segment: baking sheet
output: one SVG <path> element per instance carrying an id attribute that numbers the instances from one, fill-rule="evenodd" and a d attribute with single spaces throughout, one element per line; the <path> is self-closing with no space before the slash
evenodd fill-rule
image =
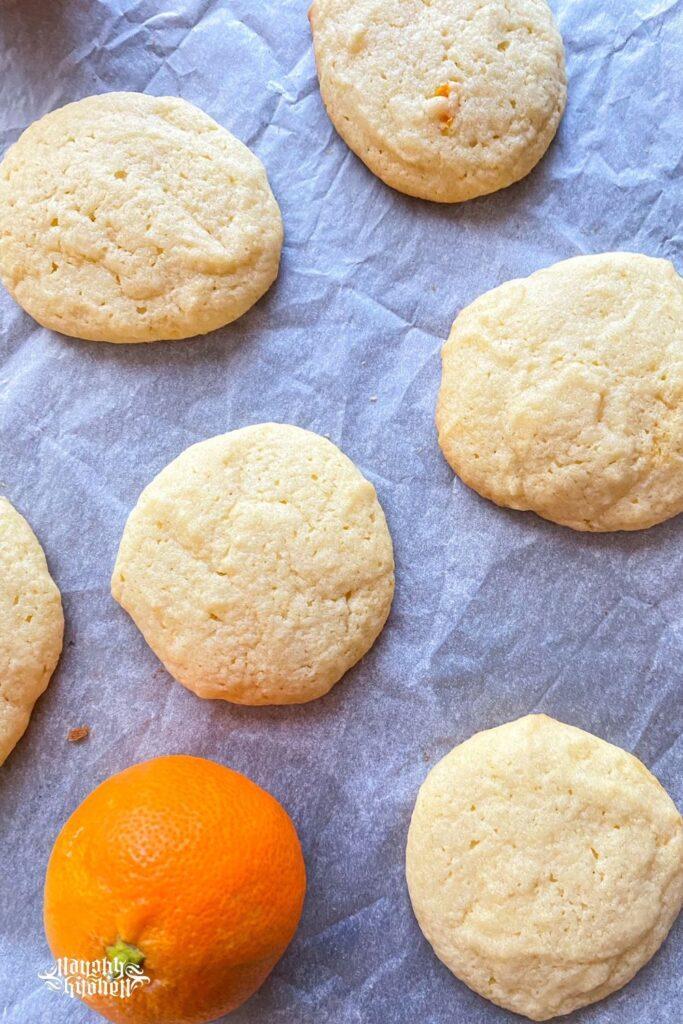
<path id="1" fill-rule="evenodd" d="M 581 536 L 528 515 L 499 510 L 459 484 L 439 454 L 433 424 L 441 342 L 457 310 L 487 288 L 574 254 L 626 248 L 672 259 L 680 270 L 683 4 L 674 0 L 553 0 L 569 58 L 569 103 L 557 140 L 537 170 L 517 187 L 461 206 L 441 207 L 398 195 L 375 180 L 336 135 L 319 100 L 304 0 L 58 0 L 0 0 L 0 149 L 43 112 L 94 92 L 128 89 L 181 96 L 199 105 L 253 148 L 265 163 L 284 216 L 287 238 L 279 283 L 243 320 L 202 340 L 132 347 L 87 344 L 41 330 L 0 292 L 0 489 L 27 515 L 42 542 L 64 599 L 67 627 L 63 660 L 21 743 L 0 773 L 3 868 L 0 877 L 0 1019 L 11 1024 L 85 1024 L 98 1018 L 36 977 L 51 962 L 40 923 L 43 874 L 54 837 L 70 812 L 100 780 L 136 761 L 170 751 L 210 756 L 248 774 L 284 802 L 302 835 L 310 887 L 299 933 L 266 986 L 230 1020 L 237 1024 L 490 1024 L 518 1019 L 472 994 L 436 960 L 413 919 L 403 879 L 404 844 L 415 793 L 430 766 L 470 733 L 539 709 L 634 751 L 682 804 L 683 555 L 680 519 L 633 535 Z M 396 544 L 397 588 L 391 619 L 375 648 L 326 698 L 298 708 L 250 709 L 199 700 L 167 676 L 132 623 L 109 596 L 109 577 L 126 515 L 151 477 L 191 442 L 265 419 L 292 422 L 330 436 L 376 485 Z M 672 1023 L 680 1019 L 683 920 L 660 952 L 625 990 L 572 1018 L 582 1024 Z M 66 743 L 68 729 L 86 723 L 93 732 L 80 746 Z"/>

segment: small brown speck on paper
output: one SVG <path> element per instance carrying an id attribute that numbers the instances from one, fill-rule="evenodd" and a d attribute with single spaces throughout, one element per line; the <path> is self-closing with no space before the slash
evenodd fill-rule
<path id="1" fill-rule="evenodd" d="M 68 733 L 67 736 L 68 741 L 72 743 L 77 743 L 83 741 L 89 736 L 90 730 L 89 726 L 82 726 L 80 727 L 71 729 Z"/>

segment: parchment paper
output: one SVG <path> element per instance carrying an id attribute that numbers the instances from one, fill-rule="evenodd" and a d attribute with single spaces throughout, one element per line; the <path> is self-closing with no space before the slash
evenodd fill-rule
<path id="1" fill-rule="evenodd" d="M 202 340 L 124 347 L 78 342 L 40 329 L 0 292 L 0 490 L 28 517 L 41 540 L 64 599 L 67 629 L 62 662 L 26 734 L 0 773 L 0 1019 L 9 1024 L 83 1024 L 99 1019 L 81 1004 L 45 988 L 35 975 L 51 963 L 41 921 L 43 875 L 54 837 L 71 811 L 105 776 L 165 751 L 202 754 L 245 772 L 284 802 L 299 828 L 308 868 L 309 890 L 299 934 L 268 982 L 231 1020 L 236 1024 L 487 1024 L 518 1019 L 471 993 L 437 961 L 413 919 L 403 877 L 405 837 L 416 792 L 431 765 L 471 733 L 538 709 L 598 734 L 640 756 L 681 804 L 683 599 L 681 520 L 634 535 L 588 536 L 494 507 L 459 484 L 439 453 L 433 423 L 441 344 L 458 309 L 492 286 L 575 254 L 626 248 L 675 260 L 680 271 L 683 3 L 672 0 L 552 0 L 568 51 L 569 103 L 557 140 L 536 171 L 518 186 L 462 206 L 442 207 L 398 195 L 374 178 L 336 136 L 319 98 L 306 14 L 307 0 L 3 0 L 0 4 L 0 146 L 3 150 L 43 112 L 94 92 L 127 89 L 182 96 L 203 108 L 255 150 L 265 163 L 284 216 L 287 237 L 279 282 L 241 321 Z M 326 698 L 298 708 L 252 709 L 201 701 L 167 676 L 130 620 L 109 596 L 109 578 L 125 518 L 144 485 L 187 445 L 223 431 L 264 420 L 289 421 L 330 436 L 376 485 L 396 544 L 397 592 L 389 624 L 373 650 Z M 672 1024 L 680 1019 L 683 920 L 660 952 L 625 990 L 572 1018 L 582 1024 Z M 87 723 L 93 732 L 80 746 L 67 743 L 68 729 Z"/>

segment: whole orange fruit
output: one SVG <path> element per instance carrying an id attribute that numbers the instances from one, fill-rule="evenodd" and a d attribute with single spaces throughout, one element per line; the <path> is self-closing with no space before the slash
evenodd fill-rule
<path id="1" fill-rule="evenodd" d="M 278 801 L 243 775 L 208 760 L 189 756 L 165 756 L 138 764 L 106 780 L 89 795 L 66 822 L 55 843 L 46 872 L 44 916 L 47 939 L 55 958 L 93 962 L 106 959 L 138 964 L 150 982 L 136 987 L 126 999 L 107 992 L 82 995 L 86 1003 L 113 1021 L 137 1024 L 204 1024 L 236 1008 L 260 986 L 289 944 L 300 918 L 306 886 L 304 861 L 294 825 Z"/>

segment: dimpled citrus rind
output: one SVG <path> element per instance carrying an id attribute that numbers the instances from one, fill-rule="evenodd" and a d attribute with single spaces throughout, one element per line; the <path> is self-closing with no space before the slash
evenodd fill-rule
<path id="1" fill-rule="evenodd" d="M 243 775 L 207 759 L 179 755 L 159 757 L 133 766 L 102 782 L 77 808 L 58 835 L 47 868 L 44 910 L 46 934 L 54 957 L 100 962 L 110 948 L 125 943 L 142 953 L 141 969 L 150 982 L 139 985 L 127 999 L 107 993 L 86 998 L 88 1004 L 114 1022 L 132 1024 L 203 1024 L 235 1009 L 262 984 L 294 935 L 302 910 L 306 884 L 303 854 L 293 823 L 277 800 Z"/>

